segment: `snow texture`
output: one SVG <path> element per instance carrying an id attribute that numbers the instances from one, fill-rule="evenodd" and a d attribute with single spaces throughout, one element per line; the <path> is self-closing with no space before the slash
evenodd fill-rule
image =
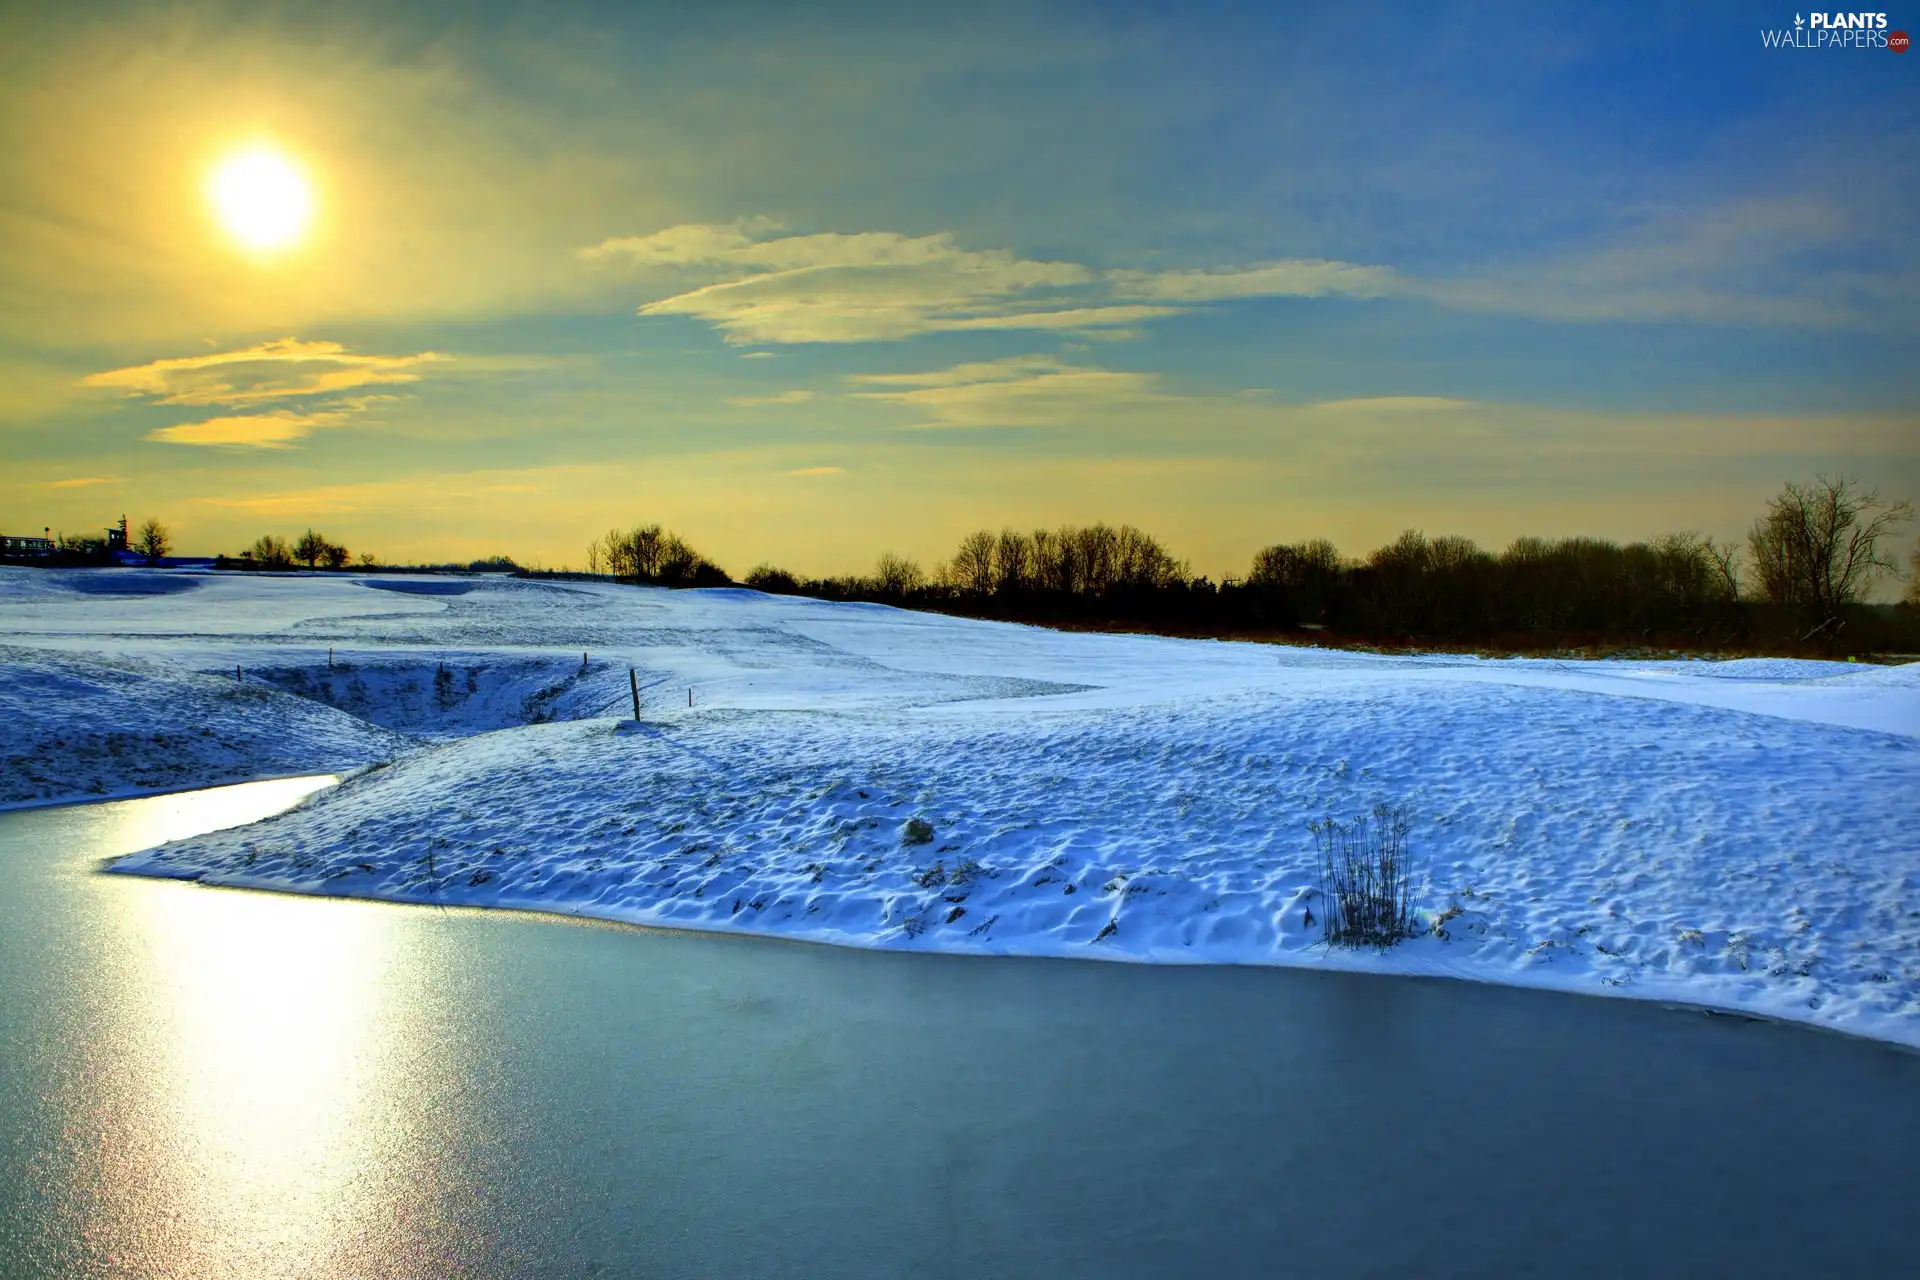
<path id="1" fill-rule="evenodd" d="M 348 715 L 252 681 L 172 670 L 130 657 L 109 658 L 0 646 L 0 808 L 164 791 L 293 774 L 342 770 L 390 758 L 408 745 L 407 740 Z"/>
<path id="2" fill-rule="evenodd" d="M 1408 657 L 1130 636 L 1074 634 L 727 590 L 671 592 L 568 583 L 198 575 L 191 588 L 67 588 L 56 575 L 0 572 L 0 631 L 19 647 L 5 654 L 8 787 L 13 787 L 15 706 L 34 705 L 38 733 L 67 726 L 67 712 L 13 691 L 18 671 L 124 669 L 135 655 L 203 698 L 237 660 L 261 674 L 250 722 L 275 753 L 254 774 L 310 747 L 299 768 L 318 771 L 383 750 L 389 759 L 281 816 L 133 855 L 115 870 L 303 892 L 559 912 L 651 925 L 751 932 L 862 946 L 1163 962 L 1263 963 L 1441 975 L 1725 1007 L 1920 1045 L 1920 668 L 1792 661 L 1604 662 Z M 1406 806 L 1426 933 L 1383 954 L 1322 945 L 1313 819 L 1355 816 L 1380 801 Z M 626 729 L 629 666 L 643 684 L 643 722 Z M 118 699 L 85 703 L 103 733 Z"/>

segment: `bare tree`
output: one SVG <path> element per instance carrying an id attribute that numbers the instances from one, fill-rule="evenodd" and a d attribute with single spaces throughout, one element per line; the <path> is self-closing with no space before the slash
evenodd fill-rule
<path id="1" fill-rule="evenodd" d="M 309 527 L 296 543 L 292 552 L 293 559 L 311 568 L 316 568 L 325 555 L 329 544 L 324 536 Z"/>
<path id="2" fill-rule="evenodd" d="M 1332 543 L 1324 539 L 1290 545 L 1278 545 L 1265 548 L 1256 554 L 1248 580 L 1251 585 L 1276 588 L 1299 588 L 1333 577 L 1341 570 L 1339 554 Z"/>
<path id="3" fill-rule="evenodd" d="M 1717 580 L 1718 591 L 1723 599 L 1733 601 L 1738 599 L 1740 592 L 1739 561 L 1740 549 L 1737 543 L 1723 543 L 1709 537 L 1703 540 L 1702 547 L 1710 562 Z"/>
<path id="4" fill-rule="evenodd" d="M 1915 547 L 1910 556 L 1909 572 L 1909 584 L 1904 598 L 1906 603 L 1920 607 L 1920 539 L 1916 539 Z"/>
<path id="5" fill-rule="evenodd" d="M 144 557 L 149 566 L 156 566 L 171 548 L 170 534 L 165 525 L 156 519 L 150 518 L 144 522 L 139 531 L 133 548 Z"/>
<path id="6" fill-rule="evenodd" d="M 350 554 L 347 548 L 339 544 L 329 543 L 324 550 L 323 557 L 327 566 L 331 570 L 343 570 L 350 561 Z"/>
<path id="7" fill-rule="evenodd" d="M 263 568 L 278 569 L 290 568 L 294 562 L 292 552 L 284 541 L 273 535 L 269 534 L 262 536 L 243 552 L 241 558 Z"/>
<path id="8" fill-rule="evenodd" d="M 984 595 L 992 591 L 995 580 L 996 537 L 988 530 L 982 529 L 964 536 L 948 567 L 948 580 L 958 589 L 969 594 Z"/>
<path id="9" fill-rule="evenodd" d="M 1004 528 L 996 540 L 994 550 L 994 589 L 998 592 L 1015 592 L 1024 590 L 1032 584 L 1035 574 L 1034 546 L 1026 535 L 1010 528 Z"/>
<path id="10" fill-rule="evenodd" d="M 874 584 L 881 593 L 894 596 L 907 596 L 925 584 L 925 576 L 919 564 L 911 559 L 886 550 L 876 560 Z"/>
<path id="11" fill-rule="evenodd" d="M 1880 573 L 1899 572 L 1892 558 L 1879 545 L 1895 525 L 1911 518 L 1914 510 L 1908 501 L 1887 502 L 1849 477 L 1821 475 L 1809 484 L 1787 483 L 1748 533 L 1748 544 L 1763 597 L 1772 602 L 1804 609 L 1820 618 L 1816 631 L 1836 623 L 1841 607 L 1856 602 Z"/>

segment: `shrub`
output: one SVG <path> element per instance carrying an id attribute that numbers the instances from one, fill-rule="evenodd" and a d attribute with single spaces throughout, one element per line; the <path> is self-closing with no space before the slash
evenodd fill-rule
<path id="1" fill-rule="evenodd" d="M 1409 823 L 1403 806 L 1376 805 L 1371 814 L 1343 824 L 1329 817 L 1311 825 L 1319 847 L 1323 912 L 1322 924 L 1327 944 L 1353 947 L 1372 946 L 1382 950 L 1415 933 L 1411 897 L 1412 867 L 1406 844 Z"/>
<path id="2" fill-rule="evenodd" d="M 293 552 L 284 541 L 273 535 L 263 535 L 241 554 L 241 559 L 255 567 L 273 569 L 287 569 L 293 566 Z"/>
<path id="3" fill-rule="evenodd" d="M 748 573 L 744 583 L 749 587 L 770 594 L 793 594 L 799 590 L 798 580 L 789 572 L 769 564 L 761 564 Z"/>

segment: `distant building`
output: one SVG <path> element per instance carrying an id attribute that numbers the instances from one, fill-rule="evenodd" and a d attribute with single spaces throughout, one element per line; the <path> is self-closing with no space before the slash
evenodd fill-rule
<path id="1" fill-rule="evenodd" d="M 43 530 L 43 536 L 0 535 L 0 556 L 15 557 L 45 557 L 53 555 L 56 549 L 56 542 L 51 538 L 50 530 Z"/>
<path id="2" fill-rule="evenodd" d="M 117 563 L 131 553 L 128 519 L 123 515 L 115 525 L 106 526 L 103 539 L 81 538 L 54 539 L 49 527 L 38 537 L 27 535 L 0 535 L 0 559 L 50 559 L 62 564 Z"/>

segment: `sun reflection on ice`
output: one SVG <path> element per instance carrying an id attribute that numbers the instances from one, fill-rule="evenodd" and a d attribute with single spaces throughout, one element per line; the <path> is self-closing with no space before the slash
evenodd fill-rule
<path id="1" fill-rule="evenodd" d="M 138 1200 L 156 1209 L 127 1241 L 128 1224 L 98 1224 L 168 1276 L 336 1276 L 394 1272 L 393 1265 L 437 1218 L 430 1118 L 414 1065 L 429 1058 L 432 1043 L 409 944 L 390 906 L 153 884 L 153 892 L 115 893 L 124 966 L 115 996 L 143 1051 L 130 1079 L 120 1149 L 101 1152 L 104 1202 Z M 139 805 L 106 834 L 113 849 L 126 851 L 217 825 L 236 825 L 286 807 L 316 784 L 301 780 L 180 797 L 183 805 Z"/>
<path id="2" fill-rule="evenodd" d="M 210 1274 L 263 1274 L 259 1262 L 326 1256 L 368 1230 L 366 1207 L 380 1202 L 385 1172 L 377 1143 L 392 1103 L 393 1075 L 382 1016 L 382 990 L 391 959 L 378 912 L 348 909 L 279 911 L 279 901 L 234 903 L 227 894 L 189 893 L 150 897 L 141 926 L 152 949 L 156 988 L 150 992 L 169 1062 L 154 1084 L 163 1093 L 188 1161 L 174 1170 L 189 1201 L 207 1212 Z"/>

